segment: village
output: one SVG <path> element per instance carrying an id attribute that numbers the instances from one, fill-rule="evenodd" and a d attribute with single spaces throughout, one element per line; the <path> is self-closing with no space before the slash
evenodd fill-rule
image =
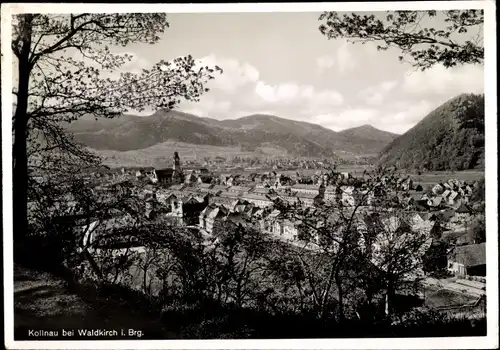
<path id="1" fill-rule="evenodd" d="M 236 172 L 217 175 L 205 168 L 182 169 L 179 155 L 175 153 L 173 167 L 164 169 L 117 169 L 88 175 L 100 184 L 92 190 L 105 192 L 111 188 L 120 190 L 140 198 L 144 205 L 144 214 L 148 219 L 169 221 L 173 224 L 195 229 L 210 237 L 217 222 L 229 221 L 237 225 L 244 225 L 250 221 L 259 222 L 261 230 L 291 244 L 301 244 L 301 233 L 297 223 L 286 218 L 274 205 L 277 199 L 306 208 L 314 208 L 340 201 L 346 210 L 359 205 L 359 200 L 363 198 L 362 209 L 367 213 L 376 196 L 372 193 L 362 197 L 368 191 L 355 183 L 349 173 L 339 172 L 336 179 L 330 179 L 331 173 L 318 171 L 304 183 L 298 172 L 293 176 L 283 175 L 276 171 L 246 175 Z M 478 185 L 453 179 L 433 186 L 430 191 L 423 191 L 422 186 L 413 183 L 411 178 L 400 178 L 395 189 L 396 195 L 405 210 L 411 214 L 413 229 L 425 231 L 433 241 L 446 241 L 450 246 L 447 256 L 449 276 L 484 276 L 486 267 L 485 252 L 485 242 L 470 234 L 470 224 L 478 213 L 470 199 Z M 484 294 L 484 285 L 480 285 L 477 293 Z M 94 234 L 89 230 L 85 235 L 89 237 Z"/>

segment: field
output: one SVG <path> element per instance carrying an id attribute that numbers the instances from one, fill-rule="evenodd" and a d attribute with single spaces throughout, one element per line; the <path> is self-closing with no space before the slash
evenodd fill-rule
<path id="1" fill-rule="evenodd" d="M 257 155 L 253 152 L 244 151 L 238 147 L 224 147 L 204 145 L 204 146 L 197 145 L 196 149 L 190 144 L 179 142 L 166 142 L 144 149 L 127 151 L 97 150 L 93 150 L 103 158 L 103 164 L 110 166 L 147 166 L 164 167 L 171 166 L 174 152 L 177 151 L 182 160 L 199 160 L 205 157 L 213 157 L 220 156 L 230 158 L 237 156 L 242 157 L 252 157 Z"/>
<path id="2" fill-rule="evenodd" d="M 182 160 L 202 160 L 206 157 L 213 158 L 219 156 L 228 159 L 235 157 L 286 157 L 286 152 L 278 149 L 266 147 L 253 152 L 244 150 L 239 147 L 224 147 L 205 145 L 195 145 L 181 142 L 169 141 L 145 149 L 128 151 L 94 150 L 98 154 L 103 157 L 103 163 L 111 167 L 128 167 L 139 166 L 170 167 L 172 164 L 173 151 L 177 151 Z M 418 174 L 409 174 L 415 183 L 420 184 L 424 187 L 445 181 L 451 178 L 468 182 L 472 182 L 484 178 L 484 170 L 469 170 L 465 171 L 434 171 Z M 340 166 L 337 170 L 341 172 L 348 172 L 355 176 L 360 176 L 365 169 L 370 169 L 370 166 L 362 165 L 348 165 L 346 166 Z M 316 173 L 319 169 L 300 169 L 289 171 L 280 171 L 284 174 L 300 172 L 303 176 L 309 176 Z M 258 170 L 261 172 L 272 171 L 272 168 Z M 250 170 L 244 173 L 249 173 L 256 172 Z"/>
<path id="3" fill-rule="evenodd" d="M 479 180 L 485 176 L 484 170 L 468 170 L 464 171 L 439 171 L 422 173 L 421 175 L 415 174 L 410 175 L 414 182 L 421 184 L 424 188 L 428 185 L 432 185 L 437 183 L 446 181 L 452 178 L 470 183 Z"/>
<path id="4" fill-rule="evenodd" d="M 182 160 L 196 160 L 201 161 L 206 157 L 214 158 L 218 156 L 228 159 L 235 157 L 286 157 L 288 153 L 284 150 L 270 147 L 262 147 L 254 151 L 249 151 L 245 150 L 240 147 L 229 147 L 205 145 L 196 145 L 187 143 L 172 141 L 167 141 L 145 149 L 126 151 L 100 150 L 92 150 L 102 157 L 105 165 L 112 166 L 154 166 L 163 167 L 171 165 L 174 152 L 177 151 Z"/>

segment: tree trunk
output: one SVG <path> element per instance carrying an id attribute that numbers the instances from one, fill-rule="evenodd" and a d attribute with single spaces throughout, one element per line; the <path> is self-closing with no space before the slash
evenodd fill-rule
<path id="1" fill-rule="evenodd" d="M 392 283 L 389 283 L 386 294 L 385 301 L 385 313 L 387 316 L 391 314 L 392 308 L 392 302 L 394 294 L 394 289 Z"/>
<path id="2" fill-rule="evenodd" d="M 337 271 L 335 276 L 335 280 L 338 292 L 338 318 L 340 322 L 344 322 L 344 305 L 343 292 L 342 283 L 341 279 L 339 275 L 339 271 Z"/>
<path id="3" fill-rule="evenodd" d="M 13 213 L 14 243 L 18 242 L 27 235 L 28 228 L 27 211 L 28 190 L 27 192 L 28 178 L 27 139 L 28 133 L 28 115 L 29 79 L 32 66 L 30 62 L 31 38 L 31 27 L 32 15 L 25 15 L 21 37 L 22 48 L 20 50 L 18 70 L 19 78 L 18 85 L 17 104 L 14 119 L 13 170 Z"/>

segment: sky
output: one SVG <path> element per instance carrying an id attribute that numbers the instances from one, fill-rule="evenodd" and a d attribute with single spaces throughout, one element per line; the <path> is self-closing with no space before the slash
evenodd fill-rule
<path id="1" fill-rule="evenodd" d="M 148 68 L 160 60 L 169 60 L 190 54 L 205 65 L 219 65 L 225 72 L 207 85 L 212 90 L 203 95 L 198 103 L 181 103 L 178 109 L 198 116 L 219 119 L 232 119 L 256 113 L 270 114 L 290 119 L 315 123 L 336 131 L 368 124 L 380 129 L 400 134 L 406 132 L 431 111 L 447 100 L 461 93 L 484 93 L 484 67 L 480 65 L 468 65 L 450 69 L 438 65 L 426 72 L 415 71 L 409 64 L 398 62 L 399 50 L 377 51 L 376 44 L 354 44 L 341 40 L 329 40 L 318 31 L 320 12 L 286 13 L 267 12 L 263 13 L 177 13 L 168 15 L 169 26 L 157 44 L 132 44 L 121 50 L 134 56 L 133 60 L 122 67 L 123 71 L 139 72 L 143 68 Z"/>

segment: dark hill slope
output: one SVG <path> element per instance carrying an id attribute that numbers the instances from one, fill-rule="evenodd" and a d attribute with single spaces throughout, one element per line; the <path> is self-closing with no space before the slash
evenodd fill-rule
<path id="1" fill-rule="evenodd" d="M 150 116 L 142 117 L 129 115 L 109 120 L 79 120 L 73 123 L 68 127 L 69 131 L 74 133 L 76 140 L 94 149 L 123 151 L 144 149 L 168 141 L 175 141 L 199 145 L 222 146 L 235 146 L 250 151 L 265 147 L 285 150 L 290 155 L 314 157 L 333 157 L 340 154 L 355 154 L 359 155 L 372 154 L 379 151 L 393 139 L 386 137 L 388 133 L 372 128 L 381 134 L 370 139 L 336 132 L 318 125 L 305 122 L 291 120 L 269 115 L 253 115 L 237 119 L 220 121 L 208 118 L 202 118 L 189 114 L 176 111 L 168 111 L 160 110 Z M 380 136 L 382 140 L 376 140 Z"/>
<path id="2" fill-rule="evenodd" d="M 380 150 L 389 144 L 394 140 L 400 135 L 378 129 L 370 125 L 366 124 L 361 126 L 344 130 L 339 132 L 339 134 L 348 139 L 353 140 L 357 140 L 357 142 L 361 143 L 366 147 L 375 150 Z"/>
<path id="3" fill-rule="evenodd" d="M 476 168 L 484 166 L 484 95 L 462 94 L 448 101 L 430 113 L 414 127 L 396 139 L 381 152 L 379 159 L 380 165 L 409 169 L 446 170 L 463 170 Z"/>

